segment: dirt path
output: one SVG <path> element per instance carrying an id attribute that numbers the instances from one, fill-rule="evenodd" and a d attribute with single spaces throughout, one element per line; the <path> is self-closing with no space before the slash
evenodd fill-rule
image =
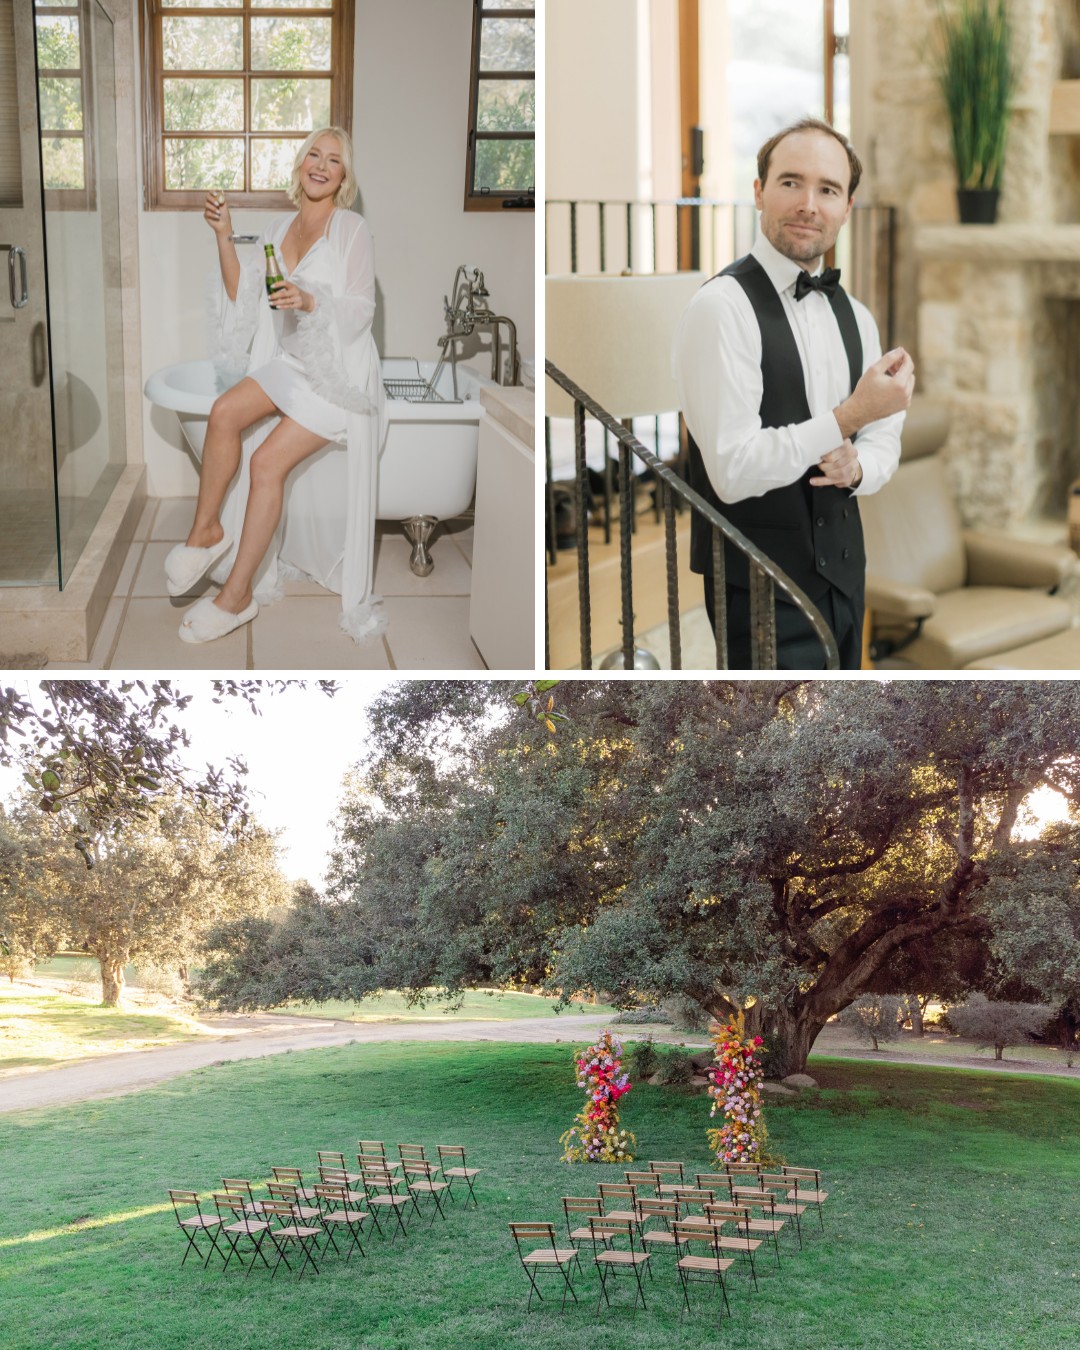
<path id="1" fill-rule="evenodd" d="M 611 1019 L 595 1015 L 573 1015 L 500 1021 L 462 1021 L 399 1023 L 359 1023 L 268 1015 L 256 1017 L 206 1018 L 202 1023 L 227 1032 L 223 1037 L 106 1056 L 47 1069 L 16 1070 L 0 1076 L 0 1112 L 49 1107 L 136 1091 L 209 1064 L 346 1044 L 413 1040 L 436 1041 L 499 1041 L 549 1043 L 583 1041 Z"/>
<path id="2" fill-rule="evenodd" d="M 198 1068 L 222 1062 L 353 1043 L 375 1043 L 395 1041 L 497 1041 L 541 1043 L 582 1042 L 611 1021 L 609 1016 L 569 1015 L 500 1021 L 360 1023 L 267 1015 L 202 1018 L 202 1023 L 223 1033 L 220 1037 L 90 1059 L 47 1069 L 14 1070 L 0 1075 L 0 1112 L 57 1106 L 84 1100 L 125 1094 L 151 1086 Z M 1021 1074 L 1037 1073 L 1080 1079 L 1080 1069 L 1046 1062 L 1015 1060 L 996 1061 L 974 1056 L 935 1056 L 907 1054 L 895 1049 L 876 1053 L 860 1048 L 821 1045 L 820 1054 L 882 1065 L 901 1064 L 930 1068 L 949 1067 Z M 709 1040 L 650 1025 L 658 1042 L 685 1044 L 688 1048 L 709 1045 Z M 638 1028 L 625 1027 L 622 1034 L 631 1038 Z"/>

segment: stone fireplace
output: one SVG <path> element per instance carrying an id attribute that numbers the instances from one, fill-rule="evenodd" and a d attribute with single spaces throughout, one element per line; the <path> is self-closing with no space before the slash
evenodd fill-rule
<path id="1" fill-rule="evenodd" d="M 954 421 L 946 455 L 965 523 L 1046 537 L 1055 532 L 1063 539 L 1068 485 L 1080 475 L 1080 225 L 999 224 L 992 226 L 922 226 L 914 234 L 918 260 L 918 380 L 920 391 L 945 398 L 953 407 Z"/>

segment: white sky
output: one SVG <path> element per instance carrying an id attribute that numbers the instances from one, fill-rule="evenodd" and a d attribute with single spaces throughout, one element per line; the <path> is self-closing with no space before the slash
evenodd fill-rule
<path id="1" fill-rule="evenodd" d="M 281 828 L 282 866 L 288 876 L 321 885 L 333 836 L 332 824 L 346 773 L 361 756 L 367 728 L 366 709 L 378 694 L 396 680 L 383 675 L 344 678 L 338 692 L 330 698 L 313 686 L 260 697 L 261 716 L 256 716 L 242 699 L 228 699 L 214 705 L 209 683 L 195 676 L 172 681 L 181 692 L 195 694 L 190 707 L 177 719 L 190 733 L 189 765 L 200 770 L 209 762 L 220 768 L 230 756 L 239 755 L 249 766 L 246 781 L 256 817 L 269 829 Z M 10 680 L 13 685 L 37 694 L 38 681 Z M 1 774 L 0 792 L 7 792 L 19 777 Z"/>

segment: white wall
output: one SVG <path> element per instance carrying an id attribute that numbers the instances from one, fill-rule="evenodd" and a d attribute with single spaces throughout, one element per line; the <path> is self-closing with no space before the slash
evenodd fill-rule
<path id="1" fill-rule="evenodd" d="M 375 332 L 382 354 L 438 358 L 437 339 L 444 331 L 443 302 L 459 262 L 478 266 L 484 270 L 492 308 L 516 322 L 521 354 L 534 355 L 533 212 L 465 212 L 463 207 L 471 44 L 472 3 L 460 0 L 357 0 L 353 128 L 360 196 L 354 208 L 363 213 L 374 233 L 379 307 Z M 213 235 L 198 212 L 142 212 L 140 219 L 144 372 L 205 355 L 204 279 L 217 262 Z M 198 477 L 174 416 L 146 403 L 144 422 L 149 494 L 156 496 L 194 496 Z M 257 232 L 263 212 L 237 210 L 233 217 L 237 232 Z M 488 373 L 490 357 L 471 362 Z"/>

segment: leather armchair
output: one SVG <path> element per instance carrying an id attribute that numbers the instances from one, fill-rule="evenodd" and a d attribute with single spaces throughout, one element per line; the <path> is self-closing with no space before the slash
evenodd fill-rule
<path id="1" fill-rule="evenodd" d="M 1061 632 L 1071 625 L 1071 609 L 1052 592 L 1076 566 L 1076 557 L 1068 548 L 1038 544 L 962 527 L 938 453 L 948 437 L 951 415 L 947 404 L 925 396 L 913 400 L 903 429 L 901 461 L 894 477 L 880 492 L 860 499 L 867 549 L 867 608 L 872 618 L 872 647 L 895 652 L 903 663 L 922 669 L 956 669 Z"/>

